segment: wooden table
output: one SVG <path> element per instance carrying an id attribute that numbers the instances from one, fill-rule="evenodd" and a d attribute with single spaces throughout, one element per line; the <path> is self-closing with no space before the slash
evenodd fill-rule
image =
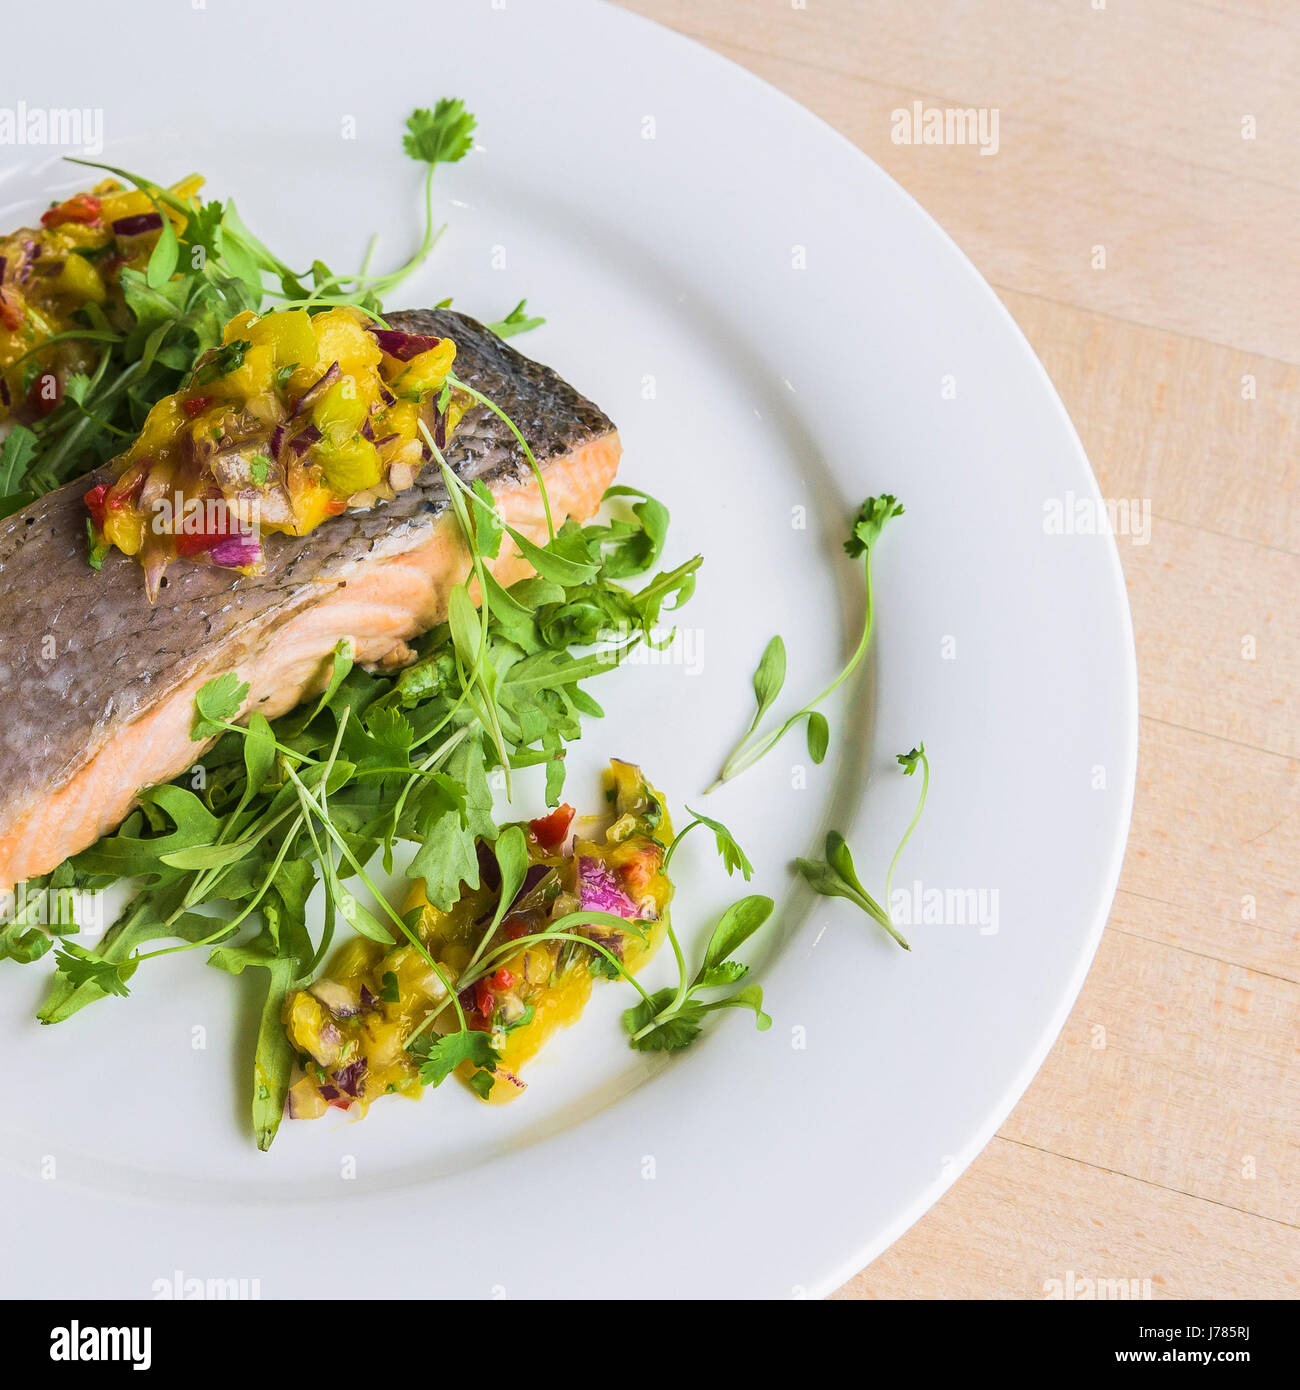
<path id="1" fill-rule="evenodd" d="M 1148 1279 L 1153 1297 L 1300 1296 L 1300 639 L 1300 0 L 623 0 L 629 7 L 692 36 L 786 91 L 854 141 L 934 214 L 991 282 L 1044 361 L 1078 428 L 1106 497 L 1150 501 L 1150 543 L 1119 540 L 1138 641 L 1142 719 L 1138 793 L 1127 860 L 1106 933 L 1077 1005 L 1039 1076 L 981 1157 L 931 1212 L 841 1292 L 844 1297 L 1043 1297 L 1050 1279 Z M 998 150 L 891 142 L 891 112 L 924 107 L 998 109 Z"/>

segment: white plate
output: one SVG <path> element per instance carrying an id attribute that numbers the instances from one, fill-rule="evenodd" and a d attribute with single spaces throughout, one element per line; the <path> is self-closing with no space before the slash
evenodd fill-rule
<path id="1" fill-rule="evenodd" d="M 287 1123 L 269 1156 L 253 1151 L 245 1123 L 253 991 L 185 956 L 140 971 L 130 1001 L 109 1000 L 48 1031 L 30 1022 L 45 966 L 0 971 L 8 1102 L 1 1140 L 6 1293 L 147 1295 L 176 1277 L 257 1279 L 261 1295 L 820 1295 L 869 1261 L 927 1208 L 985 1144 L 1038 1067 L 1077 993 L 1099 937 L 1120 866 L 1134 780 L 1136 701 L 1131 629 L 1113 541 L 1045 531 L 1045 502 L 1098 495 L 1079 442 L 1039 363 L 988 287 L 925 212 L 847 142 L 768 86 L 680 37 L 614 9 L 569 0 L 386 5 L 369 20 L 353 6 L 136 5 L 129 30 L 104 30 L 99 8 L 81 0 L 59 11 L 65 29 L 102 35 L 94 45 L 18 44 L 28 105 L 103 107 L 107 159 L 169 178 L 198 167 L 288 259 L 353 264 L 373 228 L 385 231 L 380 260 L 405 254 L 415 230 L 420 172 L 398 152 L 402 120 L 413 107 L 458 93 L 480 117 L 478 152 L 435 180 L 450 231 L 403 304 L 455 295 L 458 307 L 491 319 L 524 295 L 550 322 L 521 344 L 598 400 L 624 429 L 624 481 L 648 487 L 673 507 L 672 557 L 707 556 L 678 664 L 627 670 L 592 689 L 608 708 L 575 755 L 569 795 L 589 799 L 602 757 L 639 759 L 680 808 L 697 798 L 750 712 L 749 674 L 772 631 L 787 638 L 792 698 L 816 690 L 856 640 L 861 581 L 838 547 L 856 503 L 888 489 L 907 504 L 877 553 L 878 632 L 871 668 L 850 701 L 834 703 L 832 757 L 811 769 L 797 739 L 708 802 L 745 843 L 781 915 L 754 956 L 775 1024 L 764 1036 L 733 1014 L 678 1060 L 646 1059 L 622 1045 L 613 988 L 532 1068 L 529 1094 L 504 1112 L 449 1087 L 420 1103 L 381 1102 L 363 1124 Z M 996 925 L 913 925 L 908 956 L 852 909 L 796 889 L 786 867 L 833 823 L 849 833 L 868 883 L 879 883 L 916 791 L 892 760 L 923 737 L 934 761 L 934 792 L 897 881 L 997 896 Z M 82 183 L 47 150 L 9 150 L 2 225 L 32 216 L 54 189 Z M 675 911 L 688 941 L 740 890 L 696 840 Z"/>

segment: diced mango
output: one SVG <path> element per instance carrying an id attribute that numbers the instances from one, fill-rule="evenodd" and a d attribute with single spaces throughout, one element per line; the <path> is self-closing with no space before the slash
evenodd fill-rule
<path id="1" fill-rule="evenodd" d="M 243 361 L 240 366 L 202 387 L 203 391 L 218 398 L 235 401 L 244 400 L 271 390 L 274 384 L 275 360 L 273 348 L 265 345 L 252 345 L 245 351 Z"/>
<path id="2" fill-rule="evenodd" d="M 248 326 L 246 330 L 247 339 L 254 344 L 270 347 L 273 352 L 275 367 L 279 369 L 288 366 L 305 366 L 314 367 L 317 361 L 317 341 L 310 316 L 303 310 L 288 310 L 265 315 Z"/>
<path id="3" fill-rule="evenodd" d="M 222 339 L 224 345 L 239 340 L 248 340 L 248 331 L 251 325 L 257 321 L 257 315 L 251 311 L 243 311 L 228 321 L 223 330 Z"/>
<path id="4" fill-rule="evenodd" d="M 413 357 L 393 380 L 392 389 L 398 396 L 408 399 L 414 399 L 441 389 L 454 361 L 456 351 L 454 341 L 443 337 L 437 347 Z"/>
<path id="5" fill-rule="evenodd" d="M 311 409 L 312 421 L 327 437 L 346 437 L 358 430 L 369 411 L 369 406 L 359 389 L 357 379 L 351 375 L 344 375 L 327 390 Z"/>
<path id="6" fill-rule="evenodd" d="M 317 342 L 320 362 L 325 365 L 337 361 L 344 372 L 362 372 L 379 364 L 383 355 L 373 335 L 367 332 L 359 315 L 345 308 L 336 308 L 315 316 L 312 325 Z"/>
<path id="7" fill-rule="evenodd" d="M 103 534 L 106 541 L 128 555 L 134 555 L 138 553 L 143 543 L 145 530 L 145 519 L 143 515 L 133 510 L 111 509 L 105 515 Z"/>
<path id="8" fill-rule="evenodd" d="M 168 396 L 159 401 L 149 412 L 137 441 L 130 452 L 133 458 L 156 455 L 166 450 L 172 443 L 178 431 L 187 419 L 176 396 Z"/>
<path id="9" fill-rule="evenodd" d="M 334 491 L 344 497 L 369 489 L 379 483 L 383 473 L 381 461 L 372 443 L 358 436 L 337 445 L 326 447 L 323 443 L 318 449 L 326 480 Z"/>
<path id="10" fill-rule="evenodd" d="M 65 260 L 55 281 L 55 286 L 58 291 L 83 302 L 103 303 L 106 298 L 106 289 L 102 279 L 93 264 L 84 256 L 72 254 Z"/>

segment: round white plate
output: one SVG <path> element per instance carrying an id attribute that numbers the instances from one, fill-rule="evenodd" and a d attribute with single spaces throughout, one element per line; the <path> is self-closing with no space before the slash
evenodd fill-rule
<path id="1" fill-rule="evenodd" d="M 613 8 L 570 0 L 387 4 L 369 18 L 350 5 L 137 4 L 129 30 L 104 31 L 98 7 L 80 0 L 59 11 L 68 31 L 101 34 L 96 44 L 20 43 L 27 106 L 99 108 L 107 159 L 169 180 L 195 168 L 288 260 L 355 264 L 372 229 L 383 233 L 379 262 L 396 262 L 417 236 L 420 171 L 400 153 L 401 124 L 411 108 L 460 94 L 479 117 L 478 150 L 434 181 L 449 230 L 427 268 L 389 308 L 454 299 L 468 313 L 499 318 L 524 294 L 549 323 L 519 345 L 565 374 L 621 424 L 627 448 L 621 480 L 654 491 L 674 512 L 669 558 L 707 557 L 671 661 L 627 668 L 591 688 L 608 710 L 575 750 L 567 795 L 590 805 L 604 757 L 639 760 L 683 814 L 751 715 L 750 673 L 770 634 L 783 632 L 791 657 L 784 708 L 818 690 L 855 643 L 863 601 L 858 567 L 839 550 L 850 515 L 864 496 L 891 490 L 907 505 L 876 553 L 877 635 L 871 664 L 849 699 L 833 701 L 831 757 L 812 768 L 798 736 L 706 805 L 734 827 L 780 913 L 751 952 L 775 1024 L 765 1035 L 734 1013 L 673 1061 L 630 1052 L 617 1027 L 625 992 L 610 986 L 531 1069 L 529 1093 L 507 1110 L 484 1108 L 459 1088 L 376 1105 L 365 1122 L 286 1123 L 271 1153 L 257 1154 L 247 1133 L 248 1066 L 257 989 L 181 955 L 140 970 L 130 1000 L 106 1000 L 50 1030 L 30 1021 L 49 965 L 0 968 L 7 1102 L 1 1144 L 5 1293 L 152 1296 L 197 1280 L 244 1279 L 263 1296 L 782 1296 L 826 1293 L 895 1239 L 963 1170 L 1013 1106 L 1063 1023 L 1100 936 L 1121 863 L 1134 777 L 1137 705 L 1131 629 L 1115 547 L 1105 536 L 1051 533 L 1045 509 L 1098 495 L 1080 444 L 1041 366 L 989 288 L 926 213 L 846 141 L 774 90 L 683 38 Z M 893 760 L 923 738 L 935 764 L 931 802 L 897 876 L 927 910 L 906 955 L 847 903 L 813 899 L 788 870 L 833 824 L 846 831 L 868 885 L 878 885 L 917 791 Z M 2 225 L 31 219 L 53 192 L 85 185 L 52 149 L 7 149 Z M 744 891 L 697 838 L 685 854 L 675 920 L 694 947 L 724 904 Z"/>

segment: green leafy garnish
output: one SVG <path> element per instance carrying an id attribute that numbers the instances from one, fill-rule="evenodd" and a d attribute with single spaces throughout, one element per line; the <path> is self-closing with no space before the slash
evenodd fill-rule
<path id="1" fill-rule="evenodd" d="M 236 672 L 223 673 L 198 690 L 191 733 L 197 744 L 215 741 L 201 757 L 204 785 L 190 786 L 190 774 L 141 793 L 140 805 L 117 830 L 55 870 L 73 887 L 101 887 L 125 878 L 139 885 L 123 913 L 95 947 L 83 953 L 63 947 L 41 1021 L 56 1023 L 109 994 L 122 995 L 132 973 L 156 957 L 207 946 L 213 967 L 259 980 L 262 1019 L 254 1062 L 254 1130 L 263 1148 L 274 1138 L 294 1062 L 279 1018 L 285 997 L 317 973 L 339 925 L 376 940 L 408 942 L 441 974 L 419 938 L 418 911 L 403 919 L 388 902 L 365 867 L 379 854 L 391 869 L 398 845 L 408 846 L 407 875 L 425 880 L 429 901 L 447 909 L 479 882 L 478 841 L 493 844 L 506 890 L 522 881 L 529 860 L 522 830 L 495 825 L 490 773 L 543 763 L 551 805 L 563 790 L 566 745 L 581 734 L 581 718 L 601 715 L 585 683 L 612 670 L 656 628 L 663 610 L 688 598 L 699 558 L 652 576 L 638 589 L 625 587 L 626 556 L 644 526 L 655 531 L 640 554 L 659 553 L 667 514 L 652 499 L 616 538 L 603 527 L 566 523 L 542 553 L 570 582 L 538 577 L 504 589 L 491 578 L 484 557 L 497 552 L 504 531 L 489 492 L 467 488 L 451 473 L 457 514 L 487 601 L 476 611 L 462 590 L 449 621 L 415 641 L 417 660 L 399 673 L 379 676 L 359 668 L 350 641 L 338 644 L 324 692 L 271 723 L 256 712 L 239 722 L 249 690 Z M 438 1044 L 432 1072 L 455 1065 L 456 1048 L 477 1064 L 476 1087 L 492 1085 L 484 1035 Z M 21 962 L 49 950 L 50 936 L 31 922 L 0 937 L 0 954 Z M 314 941 L 306 928 L 305 901 L 319 883 L 324 887 L 325 923 Z M 457 992 L 444 977 L 455 1022 L 449 1038 L 468 1032 Z M 612 650 L 588 648 L 612 630 L 621 634 Z M 384 977 L 380 997 L 394 1003 L 398 981 Z M 480 958 L 470 974 L 500 963 Z"/>
<path id="2" fill-rule="evenodd" d="M 475 117 L 466 109 L 462 100 L 455 98 L 440 99 L 432 111 L 423 108 L 415 110 L 406 122 L 407 133 L 403 138 L 403 148 L 411 158 L 431 164 L 457 162 L 471 151 L 473 144 L 473 133 L 477 124 Z"/>
<path id="3" fill-rule="evenodd" d="M 760 735 L 759 725 L 783 688 L 786 672 L 786 655 L 783 640 L 774 635 L 764 652 L 753 679 L 757 710 L 745 735 L 727 758 L 717 778 L 707 790 L 712 791 L 756 763 L 801 721 L 807 721 L 806 734 L 809 754 L 815 763 L 823 761 L 829 745 L 829 724 L 816 708 L 840 687 L 859 666 L 869 646 L 874 617 L 870 560 L 873 548 L 889 519 L 903 514 L 903 508 L 891 494 L 866 499 L 855 517 L 843 549 L 852 558 L 862 558 L 866 599 L 862 636 L 847 663 L 826 688 L 772 731 Z"/>
<path id="4" fill-rule="evenodd" d="M 842 897 L 852 901 L 880 925 L 905 949 L 910 950 L 910 946 L 894 924 L 886 906 L 881 906 L 862 884 L 846 841 L 838 831 L 830 831 L 825 840 L 825 859 L 818 860 L 802 858 L 795 861 L 798 871 L 816 892 L 826 897 Z M 923 770 L 922 785 L 914 813 L 893 855 L 886 875 L 884 901 L 887 906 L 890 902 L 893 877 L 898 862 L 922 815 L 929 790 L 930 767 L 923 743 L 896 758 L 906 775 L 913 776 L 919 764 Z"/>
<path id="5" fill-rule="evenodd" d="M 744 1008 L 754 1012 L 757 1030 L 764 1031 L 771 1026 L 771 1019 L 762 1009 L 762 989 L 753 984 L 708 1000 L 698 996 L 733 985 L 748 973 L 748 966 L 730 958 L 769 917 L 774 905 L 770 898 L 756 895 L 742 899 L 728 908 L 713 932 L 698 970 L 688 979 L 680 950 L 677 955 L 681 978 L 678 987 L 664 989 L 626 1010 L 622 1018 L 633 1048 L 649 1051 L 675 1051 L 687 1047 L 697 1038 L 707 1015 L 723 1009 Z"/>
<path id="6" fill-rule="evenodd" d="M 527 300 L 522 298 L 504 319 L 491 322 L 485 326 L 500 337 L 505 338 L 531 331 L 547 321 L 543 317 L 529 316 L 526 312 Z"/>

